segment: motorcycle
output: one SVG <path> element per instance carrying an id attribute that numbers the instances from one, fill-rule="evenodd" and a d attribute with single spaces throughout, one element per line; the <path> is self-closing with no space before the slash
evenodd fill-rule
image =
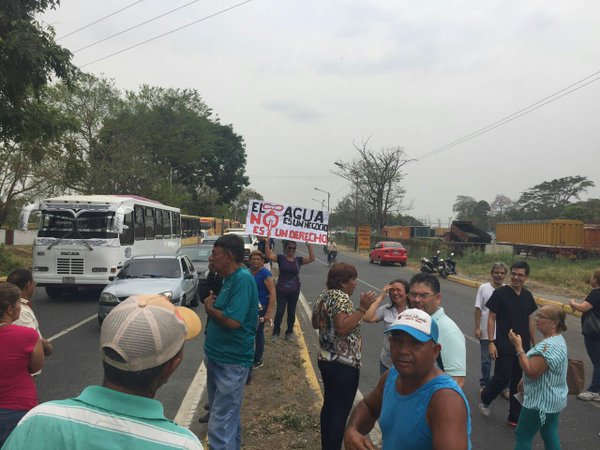
<path id="1" fill-rule="evenodd" d="M 445 263 L 444 259 L 440 257 L 440 251 L 436 251 L 438 252 L 429 259 L 424 257 L 421 258 L 421 266 L 420 270 L 424 273 L 437 273 L 443 277 L 441 278 L 447 278 L 449 271 Z"/>
<path id="2" fill-rule="evenodd" d="M 445 261 L 446 268 L 449 274 L 454 275 L 456 275 L 456 262 L 453 260 L 454 254 L 452 251 L 446 258 Z"/>

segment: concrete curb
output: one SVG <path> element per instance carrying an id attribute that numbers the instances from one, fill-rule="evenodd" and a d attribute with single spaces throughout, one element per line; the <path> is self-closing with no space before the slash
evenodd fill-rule
<path id="1" fill-rule="evenodd" d="M 297 314 L 294 326 L 294 331 L 298 337 L 297 342 L 300 348 L 300 354 L 303 360 L 303 366 L 309 386 L 316 395 L 318 399 L 315 406 L 320 409 L 323 402 L 323 397 L 314 366 L 313 366 L 300 324 L 300 319 Z"/>
<path id="2" fill-rule="evenodd" d="M 581 318 L 581 312 L 574 310 L 571 306 L 557 301 L 545 299 L 544 297 L 534 296 L 534 299 L 538 305 L 552 305 L 564 310 L 567 313 Z M 464 285 L 475 288 L 479 288 L 481 283 L 454 275 L 449 275 L 448 280 Z"/>

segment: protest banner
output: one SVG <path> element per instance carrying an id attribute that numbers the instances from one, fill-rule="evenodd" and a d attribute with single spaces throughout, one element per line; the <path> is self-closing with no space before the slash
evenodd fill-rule
<path id="1" fill-rule="evenodd" d="M 326 244 L 328 231 L 328 212 L 308 208 L 258 200 L 250 200 L 246 220 L 246 232 L 254 235 L 317 244 Z"/>

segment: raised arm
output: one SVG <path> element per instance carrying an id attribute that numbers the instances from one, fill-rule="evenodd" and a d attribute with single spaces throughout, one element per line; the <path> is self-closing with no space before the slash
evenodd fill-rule
<path id="1" fill-rule="evenodd" d="M 352 313 L 340 312 L 335 315 L 333 319 L 335 333 L 339 336 L 346 336 L 359 325 L 361 320 L 370 306 L 375 300 L 377 296 L 374 292 L 370 291 L 366 293 L 361 293 L 360 304 L 358 308 L 354 311 Z"/>
<path id="2" fill-rule="evenodd" d="M 260 236 L 259 240 L 265 240 L 265 254 L 266 258 L 273 262 L 277 262 L 277 256 L 272 250 L 270 244 L 269 238 L 261 237 Z"/>
<path id="3" fill-rule="evenodd" d="M 375 300 L 366 311 L 363 320 L 368 323 L 375 323 L 380 322 L 376 316 L 376 312 L 379 307 L 391 288 L 391 285 L 385 285 L 380 293 Z"/>

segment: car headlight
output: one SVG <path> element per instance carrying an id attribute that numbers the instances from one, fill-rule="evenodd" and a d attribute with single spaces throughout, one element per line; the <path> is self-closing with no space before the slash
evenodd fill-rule
<path id="1" fill-rule="evenodd" d="M 119 303 L 119 301 L 118 297 L 111 293 L 105 292 L 101 294 L 99 301 L 100 304 L 110 305 L 114 305 Z"/>
<path id="2" fill-rule="evenodd" d="M 172 300 L 173 294 L 173 292 L 171 291 L 167 291 L 157 294 L 159 295 L 167 297 L 170 300 Z"/>

